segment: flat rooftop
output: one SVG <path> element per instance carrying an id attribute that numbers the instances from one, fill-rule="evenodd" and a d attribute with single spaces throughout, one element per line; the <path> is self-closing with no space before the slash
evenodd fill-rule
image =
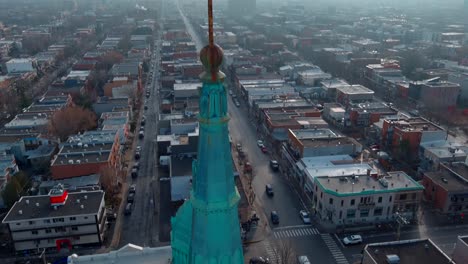
<path id="1" fill-rule="evenodd" d="M 389 172 L 384 176 L 378 179 L 366 175 L 366 171 L 363 171 L 361 175 L 351 176 L 336 176 L 332 177 L 328 176 L 316 177 L 315 180 L 326 192 L 339 196 L 369 194 L 381 192 L 393 192 L 407 190 L 405 191 L 418 190 L 423 190 L 423 186 L 415 181 L 403 171 Z"/>
<path id="2" fill-rule="evenodd" d="M 341 91 L 342 93 L 349 94 L 364 94 L 373 95 L 374 93 L 375 92 L 370 89 L 361 85 L 349 85 L 347 86 L 343 86 L 337 87 L 337 90 Z"/>
<path id="3" fill-rule="evenodd" d="M 451 164 L 443 164 L 439 171 L 432 172 L 428 172 L 424 173 L 424 175 L 448 191 L 464 191 L 468 190 L 468 167 L 465 163 L 461 162 L 455 162 Z"/>
<path id="4" fill-rule="evenodd" d="M 91 191 L 89 192 L 85 192 L 69 193 L 66 201 L 63 206 L 58 206 L 56 211 L 51 205 L 49 195 L 27 196 L 23 196 L 15 203 L 6 216 L 3 221 L 3 223 L 8 223 L 18 221 L 30 221 L 36 219 L 59 217 L 78 215 L 97 214 L 103 201 L 104 195 L 104 191 Z"/>
<path id="5" fill-rule="evenodd" d="M 304 146 L 309 148 L 328 147 L 344 145 L 351 145 L 355 143 L 351 138 L 345 137 L 341 137 L 343 138 L 332 138 L 328 139 L 328 138 L 308 139 L 302 139 L 301 141 Z"/>
<path id="6" fill-rule="evenodd" d="M 194 83 L 174 83 L 174 91 L 187 90 L 196 90 L 202 86 L 202 83 L 198 82 Z"/>
<path id="7" fill-rule="evenodd" d="M 326 139 L 341 138 L 342 136 L 330 129 L 322 128 L 320 129 L 308 129 L 292 130 L 290 131 L 294 134 L 296 138 L 300 140 L 315 139 Z"/>
<path id="8" fill-rule="evenodd" d="M 444 253 L 429 239 L 417 239 L 413 240 L 406 240 L 380 243 L 368 244 L 364 250 L 375 260 L 371 263 L 384 264 L 388 264 L 387 259 L 387 255 L 397 255 L 400 260 L 399 264 L 413 264 L 417 263 L 432 264 L 436 264 L 451 263 L 450 258 Z"/>
<path id="9" fill-rule="evenodd" d="M 416 130 L 423 131 L 439 131 L 444 130 L 444 129 L 440 127 L 429 121 L 422 118 L 416 117 L 417 118 L 412 118 L 395 120 L 391 121 L 396 126 L 405 131 L 412 131 Z"/>

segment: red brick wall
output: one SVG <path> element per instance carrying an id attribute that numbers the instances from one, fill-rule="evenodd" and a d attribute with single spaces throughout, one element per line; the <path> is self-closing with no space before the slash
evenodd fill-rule
<path id="1" fill-rule="evenodd" d="M 107 166 L 108 162 L 104 162 L 95 163 L 79 164 L 65 164 L 53 165 L 50 169 L 52 174 L 52 178 L 56 180 L 58 179 L 62 179 L 80 176 L 94 174 L 99 172 L 101 167 Z"/>
<path id="2" fill-rule="evenodd" d="M 291 131 L 292 130 L 288 130 L 288 136 L 289 142 L 293 148 L 299 150 L 301 157 L 303 156 L 304 147 L 301 141 L 297 139 Z"/>
<path id="3" fill-rule="evenodd" d="M 441 210 L 445 210 L 445 208 L 444 208 L 448 198 L 448 194 L 447 190 L 446 190 L 436 183 L 433 182 L 432 179 L 424 175 L 422 185 L 423 185 L 425 189 L 423 193 L 424 197 L 425 200 L 430 202 L 435 208 Z"/>

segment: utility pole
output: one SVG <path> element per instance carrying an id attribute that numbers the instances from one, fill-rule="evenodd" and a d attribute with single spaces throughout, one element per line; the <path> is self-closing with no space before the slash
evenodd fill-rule
<path id="1" fill-rule="evenodd" d="M 409 223 L 409 221 L 402 215 L 398 212 L 396 212 L 395 215 L 396 215 L 397 231 L 397 241 L 401 240 L 400 239 L 401 231 L 401 227 L 404 225 L 408 225 Z"/>

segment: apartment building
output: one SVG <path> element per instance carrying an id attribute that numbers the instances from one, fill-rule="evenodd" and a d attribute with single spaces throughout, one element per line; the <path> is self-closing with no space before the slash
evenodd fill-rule
<path id="1" fill-rule="evenodd" d="M 400 171 L 389 172 L 385 175 L 375 176 L 370 175 L 358 176 L 327 176 L 315 177 L 314 192 L 313 199 L 315 206 L 317 216 L 324 220 L 336 225 L 359 225 L 370 224 L 394 221 L 397 212 L 409 221 L 415 220 L 417 212 L 422 194 L 424 188 L 404 172 Z"/>
<path id="2" fill-rule="evenodd" d="M 50 191 L 48 195 L 30 196 L 23 196 L 12 207 L 2 222 L 7 225 L 16 251 L 38 250 L 48 248 L 55 248 L 59 250 L 63 248 L 70 248 L 80 245 L 99 245 L 102 243 L 106 220 L 104 195 L 104 191 L 96 191 L 69 193 L 60 185 Z"/>

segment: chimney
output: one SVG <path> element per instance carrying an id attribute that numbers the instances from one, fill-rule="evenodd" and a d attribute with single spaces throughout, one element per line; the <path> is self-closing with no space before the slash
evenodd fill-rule
<path id="1" fill-rule="evenodd" d="M 82 209 L 84 209 L 84 205 L 83 204 L 79 207 Z"/>
<path id="2" fill-rule="evenodd" d="M 24 213 L 22 212 L 24 211 L 20 210 L 18 211 L 19 215 L 22 215 Z"/>
<path id="3" fill-rule="evenodd" d="M 87 198 L 87 195 L 84 195 L 84 199 L 87 200 L 88 196 Z"/>

